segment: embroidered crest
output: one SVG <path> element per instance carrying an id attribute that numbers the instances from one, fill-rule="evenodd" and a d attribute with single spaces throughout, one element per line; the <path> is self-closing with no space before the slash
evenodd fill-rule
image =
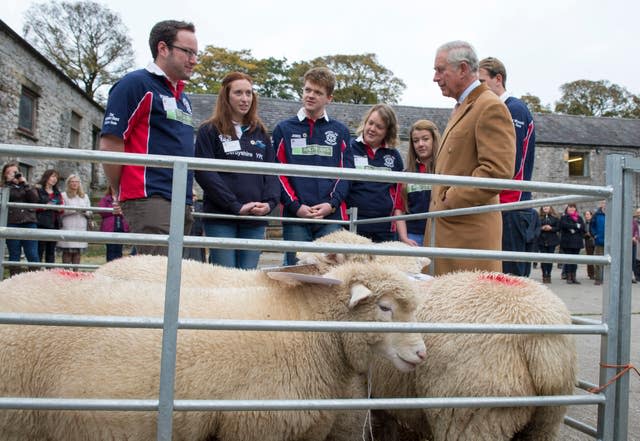
<path id="1" fill-rule="evenodd" d="M 384 163 L 385 167 L 392 169 L 394 168 L 395 160 L 395 158 L 391 155 L 385 155 L 384 158 Z"/>
<path id="2" fill-rule="evenodd" d="M 336 132 L 332 131 L 328 131 L 326 132 L 325 133 L 325 144 L 331 145 L 334 146 L 337 144 L 338 135 Z"/>

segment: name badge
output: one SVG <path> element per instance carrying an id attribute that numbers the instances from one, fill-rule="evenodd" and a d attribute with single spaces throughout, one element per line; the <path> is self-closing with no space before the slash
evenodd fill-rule
<path id="1" fill-rule="evenodd" d="M 177 103 L 174 97 L 164 96 L 162 96 L 163 106 L 165 111 L 177 110 Z"/>
<path id="2" fill-rule="evenodd" d="M 231 140 L 233 141 L 228 141 L 223 143 L 223 148 L 225 153 L 227 153 L 241 150 L 240 141 L 238 140 Z"/>
<path id="3" fill-rule="evenodd" d="M 292 138 L 291 141 L 291 147 L 294 148 L 306 147 L 307 143 L 306 142 L 306 138 Z"/>
<path id="4" fill-rule="evenodd" d="M 355 168 L 366 168 L 369 164 L 368 162 L 368 158 L 364 156 L 354 156 L 354 162 Z"/>

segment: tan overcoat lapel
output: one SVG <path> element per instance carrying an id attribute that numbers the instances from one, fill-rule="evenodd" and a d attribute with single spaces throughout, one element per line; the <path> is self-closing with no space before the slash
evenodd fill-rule
<path id="1" fill-rule="evenodd" d="M 453 129 L 472 108 L 473 104 L 481 93 L 482 93 L 489 87 L 481 83 L 481 85 L 475 88 L 465 99 L 460 105 L 458 109 L 449 121 L 442 136 L 440 145 L 434 159 L 436 160 L 446 142 L 448 135 Z"/>

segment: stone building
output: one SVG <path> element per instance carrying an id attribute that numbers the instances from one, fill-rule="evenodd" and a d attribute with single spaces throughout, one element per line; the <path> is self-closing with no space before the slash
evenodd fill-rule
<path id="1" fill-rule="evenodd" d="M 25 150 L 32 146 L 55 146 L 78 149 L 96 149 L 105 109 L 93 100 L 79 87 L 26 41 L 0 20 L 0 121 L 0 143 L 25 145 Z M 89 186 L 96 188 L 104 187 L 104 177 L 101 172 L 99 164 L 80 163 L 72 161 L 38 160 L 18 156 L 17 158 L 0 158 L 3 163 L 10 159 L 17 160 L 24 175 L 32 182 L 36 182 L 47 168 L 56 168 L 63 179 L 73 172 L 79 174 L 86 190 Z"/>

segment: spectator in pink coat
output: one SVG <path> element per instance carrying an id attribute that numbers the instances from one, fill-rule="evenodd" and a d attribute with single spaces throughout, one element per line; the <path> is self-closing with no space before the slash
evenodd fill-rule
<path id="1" fill-rule="evenodd" d="M 100 231 L 105 232 L 129 232 L 129 226 L 122 212 L 122 210 L 118 204 L 114 207 L 113 202 L 113 191 L 111 186 L 109 186 L 105 194 L 99 202 L 99 207 L 113 208 L 113 212 L 100 212 L 102 219 Z M 108 262 L 123 256 L 123 244 L 112 244 L 106 243 L 106 261 Z"/>

